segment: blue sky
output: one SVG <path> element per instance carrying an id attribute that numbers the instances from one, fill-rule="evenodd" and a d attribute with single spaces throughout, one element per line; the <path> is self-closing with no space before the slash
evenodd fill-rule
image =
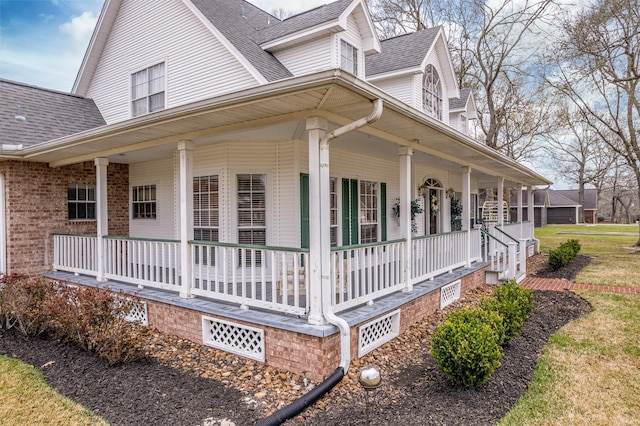
<path id="1" fill-rule="evenodd" d="M 0 77 L 33 85 L 66 92 L 70 91 L 102 7 L 104 0 L 0 0 Z M 333 0 L 256 0 L 250 2 L 269 12 L 280 7 L 295 13 L 328 3 Z"/>

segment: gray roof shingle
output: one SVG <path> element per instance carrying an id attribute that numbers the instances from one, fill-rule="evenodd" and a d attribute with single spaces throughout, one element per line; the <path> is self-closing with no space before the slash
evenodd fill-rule
<path id="1" fill-rule="evenodd" d="M 588 210 L 589 209 L 597 209 L 597 190 L 593 188 L 585 188 L 584 193 L 584 203 L 583 208 Z M 579 204 L 579 190 L 575 189 L 571 189 L 567 190 L 556 190 L 556 192 L 573 201 L 577 204 Z"/>
<path id="2" fill-rule="evenodd" d="M 468 101 L 471 94 L 471 88 L 461 88 L 460 91 L 460 98 L 451 98 L 449 102 L 449 107 L 450 111 L 465 110 Z"/>
<path id="3" fill-rule="evenodd" d="M 282 21 L 260 29 L 257 42 L 262 43 L 270 41 L 307 29 L 338 19 L 341 15 L 354 0 L 339 0 L 332 3 L 323 5 L 290 17 Z"/>
<path id="4" fill-rule="evenodd" d="M 192 2 L 200 11 L 268 81 L 274 81 L 294 76 L 291 72 L 270 53 L 263 50 L 257 43 L 259 30 L 270 25 L 277 25 L 280 21 L 275 17 L 244 0 L 192 0 Z"/>
<path id="5" fill-rule="evenodd" d="M 3 79 L 0 79 L 0 140 L 0 144 L 22 144 L 24 148 L 72 134 L 104 125 L 105 121 L 93 100 L 61 92 L 36 87 Z M 18 107 L 26 120 L 20 120 L 16 118 Z"/>
<path id="6" fill-rule="evenodd" d="M 441 27 L 435 27 L 395 37 L 382 41 L 380 53 L 370 55 L 366 57 L 366 73 L 368 77 L 376 75 L 408 68 L 419 67 L 433 44 Z"/>

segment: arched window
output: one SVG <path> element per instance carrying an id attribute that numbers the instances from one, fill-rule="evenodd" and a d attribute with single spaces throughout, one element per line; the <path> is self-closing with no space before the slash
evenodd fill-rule
<path id="1" fill-rule="evenodd" d="M 423 82 L 423 108 L 426 113 L 442 121 L 442 87 L 438 73 L 433 65 L 428 65 L 425 70 Z"/>

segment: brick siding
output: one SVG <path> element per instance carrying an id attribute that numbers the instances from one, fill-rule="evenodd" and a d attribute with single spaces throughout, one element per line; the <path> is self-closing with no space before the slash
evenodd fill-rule
<path id="1" fill-rule="evenodd" d="M 69 221 L 67 207 L 67 184 L 96 184 L 96 169 L 93 161 L 56 168 L 52 168 L 44 163 L 9 161 L 0 164 L 0 171 L 5 178 L 7 251 L 7 273 L 18 273 L 30 275 L 40 274 L 50 269 L 53 258 L 53 235 L 57 233 L 72 234 L 96 234 L 96 221 Z M 107 167 L 108 192 L 108 226 L 110 235 L 128 235 L 129 181 L 128 165 L 112 163 Z"/>

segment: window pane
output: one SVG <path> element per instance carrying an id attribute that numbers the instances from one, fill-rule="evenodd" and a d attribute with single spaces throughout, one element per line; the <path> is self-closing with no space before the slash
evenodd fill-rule
<path id="1" fill-rule="evenodd" d="M 149 112 L 150 112 L 158 111 L 164 109 L 164 92 L 160 92 L 160 93 L 152 95 L 149 98 Z"/>

